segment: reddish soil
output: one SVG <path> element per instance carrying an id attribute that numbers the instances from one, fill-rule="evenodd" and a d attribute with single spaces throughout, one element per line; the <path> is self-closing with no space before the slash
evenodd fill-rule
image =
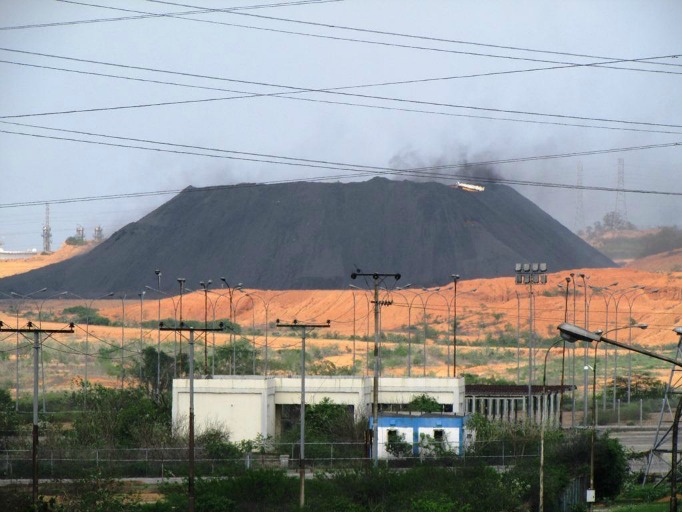
<path id="1" fill-rule="evenodd" d="M 630 319 L 650 325 L 646 331 L 634 330 L 632 341 L 654 349 L 677 343 L 677 336 L 670 330 L 682 324 L 682 272 L 662 271 L 675 255 L 667 254 L 646 258 L 646 267 L 657 271 L 628 268 L 600 269 L 576 269 L 575 299 L 571 282 L 567 298 L 563 287 L 570 272 L 548 274 L 548 284 L 535 286 L 535 329 L 539 336 L 555 335 L 557 325 L 565 320 L 581 325 L 585 322 L 585 306 L 587 301 L 590 329 L 611 329 L 628 325 Z M 267 318 L 269 325 L 269 348 L 298 347 L 301 339 L 291 330 L 273 327 L 276 320 L 322 323 L 331 320 L 330 329 L 319 329 L 316 339 L 309 339 L 310 346 L 337 344 L 341 354 L 327 358 L 338 366 L 348 365 L 352 363 L 353 341 L 347 338 L 352 335 L 373 337 L 374 319 L 371 290 L 294 290 L 290 291 L 248 290 L 234 292 L 232 300 L 238 323 L 245 327 L 254 326 L 262 332 Z M 506 330 L 515 335 L 516 329 L 527 330 L 529 319 L 529 291 L 527 287 L 516 285 L 512 277 L 459 281 L 457 291 L 458 349 L 463 352 L 482 348 L 466 346 L 473 340 Z M 208 320 L 229 318 L 230 296 L 226 289 L 215 288 L 205 296 L 203 292 L 194 292 L 181 297 L 165 298 L 159 303 L 149 291 L 143 300 L 101 300 L 92 304 L 104 316 L 120 321 L 125 310 L 125 340 L 139 339 L 139 320 L 157 320 L 160 311 L 161 318 L 174 318 L 181 310 L 183 319 Z M 388 333 L 410 324 L 417 329 L 422 329 L 424 311 L 429 316 L 429 324 L 443 332 L 448 331 L 448 321 L 453 315 L 453 286 L 451 282 L 443 287 L 421 290 L 380 291 L 380 300 L 391 300 L 393 305 L 381 307 L 381 328 Z M 11 267 L 13 272 L 23 271 L 80 253 L 84 248 L 64 247 L 54 254 L 15 262 L 0 262 L 0 273 Z M 491 376 L 515 370 L 515 362 L 469 367 L 465 371 Z M 121 340 L 122 327 L 96 327 L 90 333 L 100 339 Z M 60 312 L 64 307 L 83 303 L 75 300 L 54 300 L 44 305 L 44 311 Z M 586 302 L 581 274 L 586 274 L 585 283 L 593 287 L 610 287 L 604 295 L 590 289 Z M 355 341 L 358 358 L 365 357 L 365 350 L 372 347 L 372 342 Z M 157 331 L 145 329 L 142 336 L 151 344 L 157 340 Z M 629 331 L 624 329 L 607 335 L 628 342 Z M 7 310 L 9 301 L 0 302 L 5 322 L 14 317 Z M 446 366 L 433 367 L 428 371 L 438 375 L 446 375 Z M 216 344 L 229 342 L 229 334 L 218 334 Z M 77 326 L 76 339 L 84 339 L 84 326 Z M 262 346 L 265 342 L 262 333 L 254 341 Z M 678 264 L 682 264 L 682 250 L 676 253 Z M 670 368 L 663 368 L 660 375 L 666 376 Z"/>

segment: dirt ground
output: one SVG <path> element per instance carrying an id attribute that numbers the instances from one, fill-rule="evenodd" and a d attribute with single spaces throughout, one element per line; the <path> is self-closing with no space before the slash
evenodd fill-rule
<path id="1" fill-rule="evenodd" d="M 126 327 L 91 327 L 90 335 L 100 339 L 142 339 L 151 345 L 157 341 L 158 331 L 139 328 L 140 318 L 145 321 L 169 318 L 204 321 L 230 319 L 230 309 L 234 310 L 234 320 L 243 327 L 257 329 L 258 335 L 248 337 L 255 345 L 272 349 L 300 347 L 300 336 L 291 329 L 275 327 L 278 319 L 283 322 L 330 323 L 330 328 L 320 328 L 308 342 L 310 347 L 337 344 L 337 353 L 327 358 L 337 366 L 352 365 L 353 357 L 366 358 L 366 350 L 373 350 L 374 326 L 373 289 L 273 291 L 247 289 L 232 292 L 217 287 L 206 294 L 201 291 L 159 300 L 150 290 L 140 301 L 115 299 L 95 301 L 92 305 L 104 316 L 117 321 L 124 320 Z M 636 343 L 654 350 L 670 349 L 678 340 L 672 329 L 682 324 L 682 272 L 657 272 L 626 268 L 582 269 L 548 274 L 547 284 L 533 286 L 533 328 L 540 337 L 554 336 L 559 323 L 566 321 L 607 331 L 620 327 L 606 336 L 620 341 Z M 517 330 L 529 331 L 531 292 L 528 286 L 515 284 L 514 276 L 501 278 L 458 281 L 456 302 L 452 283 L 429 289 L 379 290 L 381 331 L 406 333 L 409 325 L 414 333 L 423 329 L 425 324 L 454 339 L 451 327 L 455 316 L 457 320 L 457 345 L 460 356 L 482 348 L 473 341 L 505 332 L 515 337 Z M 25 260 L 0 262 L 0 276 L 21 272 L 70 257 L 87 249 L 66 246 L 50 256 L 39 256 Z M 522 348 L 516 355 L 510 354 L 506 362 L 483 362 L 460 370 L 488 376 L 509 375 L 515 372 L 517 356 L 526 361 L 528 352 Z M 43 311 L 58 313 L 68 306 L 83 305 L 80 300 L 50 300 L 41 305 Z M 1 319 L 11 326 L 15 320 L 10 312 L 12 300 L 0 300 Z M 428 367 L 429 374 L 446 375 L 450 370 L 443 364 Z M 648 324 L 648 330 L 626 329 L 631 320 Z M 229 342 L 229 334 L 218 334 L 215 338 L 216 345 Z M 86 327 L 77 325 L 75 339 L 83 340 Z M 653 371 L 665 376 L 669 373 L 668 367 Z M 566 277 L 574 276 L 566 291 Z M 671 255 L 664 255 L 667 263 Z"/>

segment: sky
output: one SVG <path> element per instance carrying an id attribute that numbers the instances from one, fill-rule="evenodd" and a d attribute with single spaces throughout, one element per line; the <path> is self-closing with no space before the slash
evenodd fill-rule
<path id="1" fill-rule="evenodd" d="M 379 175 L 391 178 L 481 183 L 493 178 L 509 184 L 570 229 L 580 231 L 615 209 L 639 228 L 681 224 L 682 148 L 682 1 L 539 1 L 265 0 L 104 1 L 0 0 L 0 242 L 5 250 L 43 249 L 42 231 L 48 207 L 53 251 L 81 226 L 89 240 L 99 225 L 107 237 L 171 199 L 182 188 L 300 180 L 359 181 Z"/>

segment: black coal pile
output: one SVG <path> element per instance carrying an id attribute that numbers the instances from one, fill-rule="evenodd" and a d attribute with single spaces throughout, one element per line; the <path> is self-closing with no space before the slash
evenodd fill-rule
<path id="1" fill-rule="evenodd" d="M 242 283 L 245 287 L 263 289 L 320 289 L 347 288 L 352 272 L 402 273 L 400 284 L 411 283 L 415 286 L 433 286 L 449 282 L 451 273 L 461 274 L 462 279 L 513 276 L 515 262 L 547 262 L 550 273 L 567 269 L 613 267 L 614 263 L 507 185 L 491 184 L 482 192 L 471 192 L 432 182 L 395 181 L 379 178 L 359 183 L 317 183 L 303 182 L 269 185 L 244 185 L 198 189 L 190 187 L 140 220 L 122 228 L 87 254 L 21 275 L 0 279 L 0 291 L 21 293 L 45 287 L 56 292 L 67 290 L 89 298 L 113 292 L 134 296 L 147 286 L 157 286 L 156 268 L 162 271 L 162 289 L 179 293 L 176 278 L 185 278 L 187 288 L 199 289 L 199 282 L 212 279 L 216 288 L 224 276 L 231 285 Z"/>

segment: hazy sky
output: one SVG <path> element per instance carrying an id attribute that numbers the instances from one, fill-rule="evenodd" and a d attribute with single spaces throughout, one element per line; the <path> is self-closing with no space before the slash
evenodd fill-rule
<path id="1" fill-rule="evenodd" d="M 165 202 L 183 187 L 304 179 L 360 180 L 395 169 L 448 166 L 431 172 L 451 183 L 463 174 L 533 183 L 515 188 L 571 229 L 577 228 L 578 168 L 582 168 L 584 222 L 589 225 L 617 207 L 617 192 L 589 188 L 617 189 L 619 160 L 623 158 L 624 188 L 643 192 L 623 194 L 628 219 L 640 227 L 681 224 L 682 160 L 682 142 L 682 56 L 682 9 L 681 1 L 378 1 L 194 0 L 188 3 L 135 0 L 87 0 L 80 2 L 40 0 L 0 0 L 0 239 L 6 250 L 41 249 L 45 203 L 49 203 L 54 249 L 82 225 L 88 239 L 99 224 L 107 236 Z M 502 160 L 513 161 L 463 169 L 454 165 Z M 569 188 L 531 186 L 538 183 L 566 184 Z M 424 174 L 413 170 L 404 177 L 424 180 Z M 235 9 L 229 12 L 197 12 L 203 9 Z M 603 153 L 617 148 L 640 148 L 622 152 Z M 562 154 L 556 159 L 529 159 Z"/>

